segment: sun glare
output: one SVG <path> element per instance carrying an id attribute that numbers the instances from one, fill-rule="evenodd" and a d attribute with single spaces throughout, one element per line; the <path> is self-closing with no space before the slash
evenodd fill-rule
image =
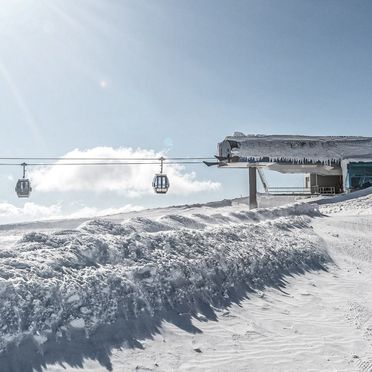
<path id="1" fill-rule="evenodd" d="M 9 18 L 17 15 L 27 10 L 31 11 L 32 10 L 34 5 L 36 5 L 34 0 L 1 0 L 1 4 L 0 19 L 9 19 Z"/>

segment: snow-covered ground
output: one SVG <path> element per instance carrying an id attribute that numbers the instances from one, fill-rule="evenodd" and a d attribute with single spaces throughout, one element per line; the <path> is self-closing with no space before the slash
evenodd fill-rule
<path id="1" fill-rule="evenodd" d="M 0 227 L 0 371 L 57 371 L 74 370 L 101 371 L 105 370 L 124 371 L 138 370 L 239 371 L 372 371 L 372 292 L 370 286 L 372 275 L 372 196 L 366 192 L 353 198 L 320 201 L 319 205 L 306 203 L 249 211 L 245 205 L 229 202 L 137 212 L 89 221 L 77 220 L 48 222 Z"/>

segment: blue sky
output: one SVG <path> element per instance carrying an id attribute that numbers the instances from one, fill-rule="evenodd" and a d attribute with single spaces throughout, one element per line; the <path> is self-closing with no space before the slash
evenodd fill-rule
<path id="1" fill-rule="evenodd" d="M 335 135 L 372 135 L 372 3 L 368 1 L 232 0 L 132 1 L 118 0 L 2 0 L 0 18 L 0 94 L 1 156 L 62 156 L 76 149 L 90 150 L 103 146 L 114 149 L 133 147 L 158 152 L 167 151 L 168 156 L 209 156 L 215 154 L 217 142 L 236 131 L 251 133 Z M 75 190 L 49 187 L 36 188 L 30 201 L 40 207 L 59 207 L 62 213 L 73 213 L 82 208 L 119 208 L 126 205 L 151 206 L 196 202 L 239 196 L 247 192 L 246 171 L 208 169 L 198 165 L 179 171 L 181 181 L 184 173 L 197 172 L 190 182 L 221 183 L 219 188 L 201 187 L 202 191 L 185 190 L 160 197 L 147 193 L 135 196 L 119 190 L 97 190 L 94 181 Z M 17 208 L 18 218 L 23 218 L 24 200 L 17 200 L 14 191 L 14 181 L 22 169 L 0 167 L 0 211 L 3 202 L 3 223 L 10 205 Z M 285 178 L 276 174 L 268 176 L 271 184 L 301 183 L 301 178 Z M 70 186 L 76 180 L 69 174 Z M 149 175 L 158 169 L 149 169 Z M 61 170 L 60 182 L 65 176 Z M 108 183 L 114 182 L 110 174 Z"/>

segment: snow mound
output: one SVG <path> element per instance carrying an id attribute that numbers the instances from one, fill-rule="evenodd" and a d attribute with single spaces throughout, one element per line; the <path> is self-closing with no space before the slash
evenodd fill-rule
<path id="1" fill-rule="evenodd" d="M 329 260 L 321 240 L 311 230 L 309 217 L 320 215 L 316 205 L 296 204 L 288 207 L 250 211 L 235 208 L 225 209 L 220 212 L 198 213 L 188 216 L 171 214 L 153 220 L 142 217 L 137 217 L 119 224 L 104 220 L 95 220 L 84 223 L 76 230 L 69 230 L 47 234 L 35 232 L 27 234 L 11 248 L 0 249 L 0 350 L 4 352 L 11 346 L 30 338 L 41 348 L 50 342 L 59 339 L 70 339 L 75 331 L 82 330 L 89 339 L 101 327 L 113 325 L 122 320 L 128 326 L 141 318 L 141 327 L 148 327 L 151 334 L 151 319 L 165 319 L 169 313 L 193 315 L 211 310 L 211 306 L 223 307 L 234 301 L 239 301 L 249 290 L 262 288 L 266 285 L 278 285 L 285 274 L 321 267 Z M 138 329 L 132 325 L 131 335 L 138 336 Z"/>
<path id="2" fill-rule="evenodd" d="M 330 197 L 322 197 L 317 200 L 311 201 L 319 206 L 319 210 L 324 214 L 335 214 L 368 215 L 372 215 L 372 187 L 370 187 L 365 189 L 356 191 L 348 194 L 341 194 L 336 196 Z"/>

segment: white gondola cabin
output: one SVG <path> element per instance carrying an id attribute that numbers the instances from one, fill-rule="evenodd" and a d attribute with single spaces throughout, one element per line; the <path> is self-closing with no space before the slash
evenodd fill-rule
<path id="1" fill-rule="evenodd" d="M 170 186 L 169 180 L 166 174 L 163 173 L 163 166 L 164 158 L 162 157 L 160 158 L 161 164 L 161 169 L 160 173 L 156 174 L 154 177 L 153 181 L 152 186 L 156 194 L 165 194 L 167 193 Z"/>
<path id="2" fill-rule="evenodd" d="M 154 177 L 152 185 L 154 190 L 157 194 L 163 194 L 167 193 L 168 190 L 170 185 L 169 182 L 167 175 L 163 174 L 156 174 Z"/>
<path id="3" fill-rule="evenodd" d="M 29 179 L 19 179 L 17 182 L 15 189 L 16 192 L 18 197 L 21 198 L 27 198 L 29 197 L 32 190 L 32 188 Z"/>
<path id="4" fill-rule="evenodd" d="M 22 163 L 24 164 L 21 164 L 23 168 L 23 177 L 20 179 L 18 179 L 15 189 L 16 193 L 19 198 L 27 198 L 29 197 L 32 190 L 30 180 L 25 177 L 26 173 L 26 163 Z"/>

